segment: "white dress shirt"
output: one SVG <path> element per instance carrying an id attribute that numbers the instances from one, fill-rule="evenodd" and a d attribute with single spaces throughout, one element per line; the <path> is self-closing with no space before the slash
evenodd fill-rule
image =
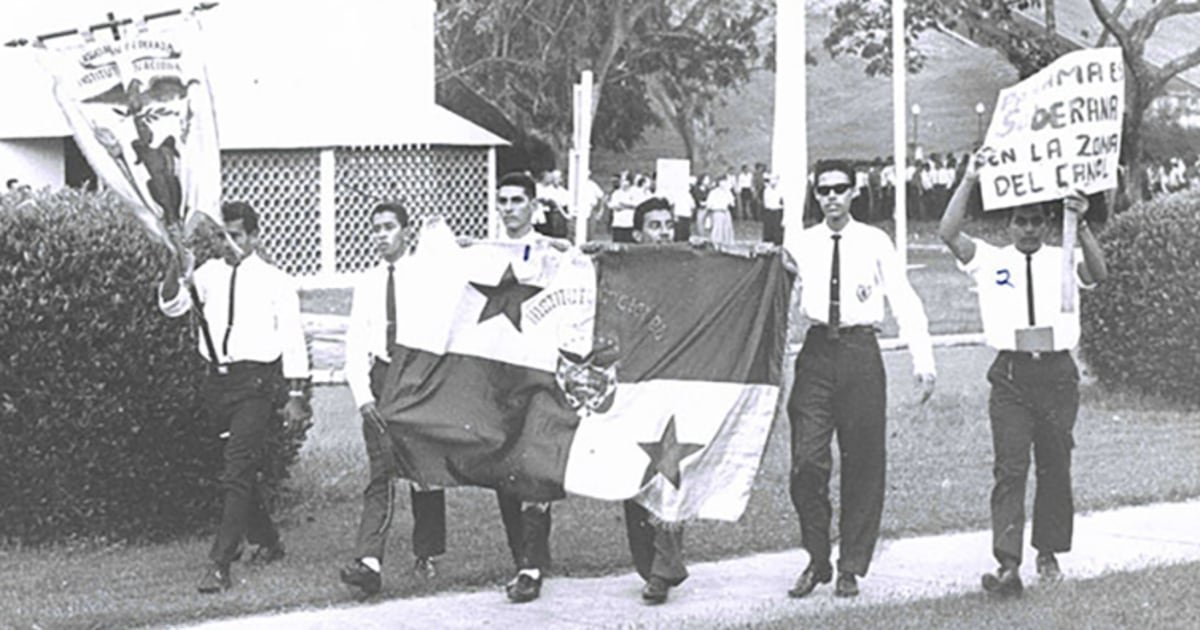
<path id="1" fill-rule="evenodd" d="M 710 210 L 729 210 L 735 203 L 735 199 L 730 189 L 724 186 L 718 186 L 709 192 L 705 200 L 705 207 Z"/>
<path id="2" fill-rule="evenodd" d="M 269 363 L 281 358 L 284 378 L 300 379 L 309 377 L 309 362 L 306 342 L 300 317 L 299 300 L 295 283 L 289 275 L 265 262 L 256 254 L 251 254 L 238 265 L 234 302 L 233 325 L 229 330 L 228 354 L 223 349 L 229 314 L 230 283 L 233 267 L 220 258 L 208 260 L 196 270 L 193 277 L 217 354 L 217 363 L 251 361 Z M 159 286 L 159 307 L 168 317 L 178 317 L 188 312 L 193 306 L 190 293 L 181 279 L 179 293 L 172 300 L 164 301 Z M 202 334 L 198 342 L 201 355 L 210 360 Z"/>
<path id="3" fill-rule="evenodd" d="M 884 300 L 885 296 L 900 326 L 900 335 L 907 343 L 913 358 L 914 371 L 919 374 L 934 374 L 934 362 L 927 320 L 921 301 L 912 288 L 892 242 L 885 232 L 874 227 L 852 220 L 841 230 L 839 250 L 840 288 L 839 326 L 881 326 L 885 315 Z M 802 289 L 800 310 L 802 315 L 813 323 L 827 324 L 830 298 L 829 292 L 833 247 L 832 230 L 823 222 L 802 231 L 790 251 L 797 264 Z"/>
<path id="4" fill-rule="evenodd" d="M 1029 328 L 1026 271 L 1026 256 L 1012 245 L 997 247 L 972 237 L 976 247 L 975 254 L 969 263 L 959 263 L 959 268 L 968 273 L 976 283 L 985 338 L 988 345 L 996 350 L 1016 350 L 1016 329 Z M 1080 331 L 1078 307 L 1071 313 L 1061 313 L 1061 280 L 1062 248 L 1044 245 L 1032 254 L 1032 267 L 1035 325 L 1052 327 L 1054 350 L 1071 350 L 1078 342 Z M 1075 302 L 1078 306 L 1078 288 L 1088 289 L 1095 285 L 1085 285 L 1082 278 L 1078 277 Z M 1076 249 L 1075 260 L 1082 261 L 1082 249 Z"/>
<path id="5" fill-rule="evenodd" d="M 384 261 L 362 274 L 355 282 L 349 326 L 346 337 L 345 356 L 345 376 L 357 407 L 376 401 L 370 387 L 370 372 L 375 360 L 389 361 L 387 337 L 386 296 L 388 272 L 388 263 Z M 407 257 L 401 257 L 395 264 L 393 275 L 394 281 L 399 287 L 401 275 L 408 272 Z M 403 296 L 396 294 L 397 310 L 402 306 Z"/>
<path id="6" fill-rule="evenodd" d="M 640 201 L 640 193 L 634 186 L 624 189 L 618 188 L 610 194 L 609 205 L 612 211 L 612 227 L 623 228 L 634 228 L 634 214 L 636 207 Z"/>
<path id="7" fill-rule="evenodd" d="M 763 203 L 766 210 L 782 210 L 784 203 L 781 186 L 768 184 L 764 190 L 763 199 Z"/>

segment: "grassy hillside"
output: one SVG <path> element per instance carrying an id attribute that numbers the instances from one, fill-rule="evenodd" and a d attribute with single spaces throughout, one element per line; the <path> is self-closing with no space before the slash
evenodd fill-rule
<path id="1" fill-rule="evenodd" d="M 891 79 L 887 77 L 867 77 L 858 59 L 830 59 L 820 44 L 829 28 L 828 10 L 819 13 L 810 2 L 806 38 L 819 63 L 808 68 L 808 140 L 811 159 L 829 156 L 864 158 L 891 154 Z M 909 108 L 913 102 L 921 105 L 918 140 L 926 152 L 965 151 L 975 142 L 978 121 L 974 109 L 976 102 L 986 103 L 989 113 L 999 89 L 1016 81 L 1016 73 L 996 51 L 976 48 L 940 33 L 928 33 L 917 42 L 930 58 L 924 71 L 908 78 Z M 769 162 L 774 92 L 774 74 L 762 70 L 739 92 L 731 95 L 716 116 L 720 127 L 717 153 L 693 166 L 693 172 L 718 172 L 756 161 Z M 593 156 L 593 169 L 601 178 L 625 168 L 652 172 L 656 157 L 683 157 L 683 145 L 673 130 L 665 127 L 648 133 L 641 144 L 625 154 L 597 151 Z"/>

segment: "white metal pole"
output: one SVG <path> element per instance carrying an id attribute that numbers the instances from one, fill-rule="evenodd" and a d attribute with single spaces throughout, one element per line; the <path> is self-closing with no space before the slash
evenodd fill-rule
<path id="1" fill-rule="evenodd" d="M 907 132 L 906 59 L 905 24 L 905 1 L 893 1 L 891 5 L 892 20 L 893 138 L 893 161 L 895 165 L 894 200 L 895 245 L 902 265 L 907 269 Z"/>
<path id="2" fill-rule="evenodd" d="M 496 146 L 489 146 L 487 158 L 487 181 L 486 185 L 487 239 L 498 239 L 500 224 L 496 206 L 496 195 L 497 173 Z"/>
<path id="3" fill-rule="evenodd" d="M 785 246 L 793 243 L 802 229 L 808 179 L 806 76 L 806 26 L 805 3 L 792 0 L 776 0 L 776 61 L 775 94 L 772 141 L 772 172 L 779 175 L 784 203 Z"/>
<path id="4" fill-rule="evenodd" d="M 575 232 L 575 242 L 578 246 L 588 239 L 588 229 L 591 207 L 585 207 L 585 201 L 589 201 L 586 193 L 590 176 L 590 137 L 592 124 L 593 72 L 585 69 L 581 74 L 578 92 L 579 99 L 578 116 L 579 123 L 576 132 L 575 163 L 571 165 L 577 172 L 570 178 L 577 185 L 573 198 L 573 212 L 576 221 Z"/>

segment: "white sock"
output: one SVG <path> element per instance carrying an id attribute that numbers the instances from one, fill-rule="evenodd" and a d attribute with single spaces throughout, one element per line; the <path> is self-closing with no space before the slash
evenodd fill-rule
<path id="1" fill-rule="evenodd" d="M 360 559 L 361 563 L 373 571 L 377 573 L 381 573 L 381 562 L 378 558 L 372 557 L 365 557 Z"/>
<path id="2" fill-rule="evenodd" d="M 541 576 L 540 569 L 534 568 L 530 569 L 522 569 L 518 571 L 518 575 L 526 575 L 530 577 L 535 580 L 539 580 Z"/>

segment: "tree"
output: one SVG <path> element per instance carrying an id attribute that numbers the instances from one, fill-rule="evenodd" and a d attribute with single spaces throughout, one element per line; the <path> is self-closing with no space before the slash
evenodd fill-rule
<path id="1" fill-rule="evenodd" d="M 572 126 L 571 87 L 584 69 L 594 72 L 592 103 L 594 144 L 622 151 L 637 141 L 648 126 L 670 122 L 682 136 L 689 151 L 695 151 L 698 124 L 687 122 L 708 120 L 707 111 L 726 90 L 745 81 L 761 60 L 754 31 L 770 13 L 766 0 L 596 0 L 439 0 L 436 46 L 438 100 L 519 143 L 533 141 L 546 145 L 558 159 L 565 155 Z"/>
<path id="2" fill-rule="evenodd" d="M 960 22 L 968 22 L 968 30 L 976 41 L 1001 50 L 1024 79 L 1072 48 L 1070 44 L 1057 36 L 1054 0 L 961 0 L 957 3 L 934 0 L 907 0 L 906 39 L 908 45 L 908 72 L 920 72 L 926 58 L 914 43 L 925 30 L 953 28 Z M 1146 58 L 1146 43 L 1165 19 L 1200 12 L 1200 1 L 1154 0 L 1151 7 L 1139 16 L 1130 16 L 1126 10 L 1127 1 L 1088 0 L 1104 31 L 1096 45 L 1104 45 L 1111 34 L 1122 49 L 1126 65 L 1126 102 L 1121 161 L 1129 172 L 1119 208 L 1128 205 L 1128 191 L 1140 190 L 1144 174 L 1143 122 L 1151 103 L 1164 93 L 1170 80 L 1185 71 L 1200 65 L 1200 45 L 1157 67 Z M 845 0 L 836 7 L 834 21 L 824 43 L 832 55 L 855 54 L 866 59 L 866 72 L 871 76 L 891 73 L 890 9 L 888 3 L 877 0 Z M 1030 30 L 1014 18 L 1014 11 L 1039 7 L 1043 7 L 1046 18 L 1046 29 Z"/>

